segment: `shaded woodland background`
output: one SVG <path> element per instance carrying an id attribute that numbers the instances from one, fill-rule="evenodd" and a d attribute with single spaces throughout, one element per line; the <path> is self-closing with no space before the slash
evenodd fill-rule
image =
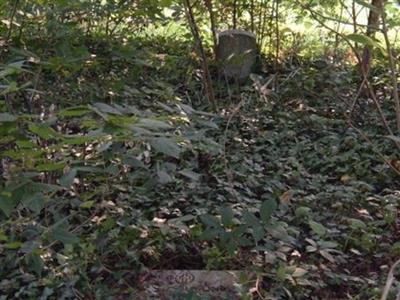
<path id="1" fill-rule="evenodd" d="M 0 299 L 134 299 L 140 290 L 139 276 L 148 269 L 171 269 L 248 270 L 257 274 L 257 280 L 249 279 L 242 287 L 242 299 L 375 299 L 395 297 L 400 283 L 393 278 L 391 291 L 384 288 L 389 269 L 400 255 L 399 229 L 400 111 L 398 82 L 400 9 L 398 1 L 230 0 L 118 0 L 84 1 L 0 0 Z M 219 75 L 214 53 L 218 30 L 233 28 L 244 29 L 256 33 L 261 52 L 259 69 L 244 83 L 229 82 Z M 187 299 L 204 299 L 191 294 Z"/>

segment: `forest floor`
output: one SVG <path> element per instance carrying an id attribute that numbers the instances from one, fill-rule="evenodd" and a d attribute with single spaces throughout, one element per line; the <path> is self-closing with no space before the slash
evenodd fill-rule
<path id="1" fill-rule="evenodd" d="M 349 123 L 346 115 L 357 89 L 352 68 L 328 63 L 322 70 L 308 62 L 286 68 L 278 78 L 278 90 L 266 85 L 271 74 L 263 74 L 241 86 L 218 83 L 216 90 L 219 101 L 219 113 L 210 111 L 204 99 L 194 56 L 185 47 L 161 46 L 162 42 L 143 41 L 126 46 L 98 48 L 94 59 L 66 66 L 54 61 L 34 73 L 35 90 L 41 92 L 24 91 L 8 96 L 8 113 L 0 114 L 1 147 L 4 185 L 2 211 L 7 218 L 1 219 L 0 238 L 0 299 L 67 299 L 74 298 L 103 299 L 133 297 L 138 291 L 137 280 L 146 269 L 165 269 L 250 270 L 261 279 L 252 297 L 270 299 L 378 299 L 389 268 L 400 254 L 398 213 L 400 196 L 397 173 L 382 160 L 382 155 L 396 168 L 398 157 L 392 141 L 386 138 L 372 104 L 361 98 Z M 382 101 L 388 93 L 377 84 Z M 19 104 L 31 97 L 35 100 L 24 107 Z M 385 111 L 391 121 L 393 115 L 384 104 Z M 371 139 L 365 140 L 358 127 Z"/>

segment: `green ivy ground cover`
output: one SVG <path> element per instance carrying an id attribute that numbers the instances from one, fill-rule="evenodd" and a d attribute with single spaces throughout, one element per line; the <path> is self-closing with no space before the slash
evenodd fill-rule
<path id="1" fill-rule="evenodd" d="M 190 46 L 160 46 L 151 40 L 138 45 L 122 46 L 100 53 L 86 65 L 64 65 L 54 59 L 41 66 L 40 81 L 36 89 L 43 91 L 42 102 L 28 110 L 19 102 L 28 87 L 21 86 L 21 76 L 29 77 L 38 65 L 29 65 L 24 53 L 17 64 L 4 66 L 2 76 L 21 89 L 8 91 L 12 96 L 11 103 L 5 103 L 0 114 L 0 267 L 0 299 L 133 299 L 139 291 L 138 278 L 145 269 L 241 269 L 256 272 L 260 280 L 256 290 L 243 294 L 244 299 L 263 297 L 277 299 L 375 299 L 379 297 L 389 266 L 400 253 L 398 222 L 399 191 L 395 173 L 375 151 L 381 152 L 388 160 L 396 162 L 393 145 L 374 124 L 375 115 L 366 111 L 363 125 L 368 135 L 375 137 L 374 144 L 365 141 L 342 118 L 346 106 L 339 97 L 353 87 L 348 81 L 351 71 L 345 69 L 317 70 L 308 65 L 300 66 L 296 76 L 282 75 L 280 89 L 263 99 L 252 84 L 228 88 L 221 82 L 218 91 L 220 109 L 218 113 L 209 113 L 202 98 L 200 81 L 192 57 L 185 54 Z M 133 49 L 138 50 L 136 58 L 126 54 Z"/>

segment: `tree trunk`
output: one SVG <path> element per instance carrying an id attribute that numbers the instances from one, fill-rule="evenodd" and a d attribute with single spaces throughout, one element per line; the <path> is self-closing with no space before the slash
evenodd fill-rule
<path id="1" fill-rule="evenodd" d="M 195 20 L 190 0 L 185 0 L 184 3 L 185 11 L 190 27 L 196 46 L 197 51 L 198 51 L 201 58 L 202 71 L 203 83 L 205 87 L 206 93 L 207 98 L 209 102 L 213 107 L 216 112 L 217 108 L 217 105 L 211 79 L 211 77 L 205 52 L 197 24 Z"/>
<path id="2" fill-rule="evenodd" d="M 375 34 L 379 28 L 379 23 L 380 19 L 386 0 L 372 0 L 371 5 L 376 9 L 370 9 L 368 20 L 368 26 L 366 34 L 368 37 L 373 38 Z M 363 50 L 361 67 L 363 74 L 368 74 L 371 68 L 372 56 L 371 46 L 366 45 Z"/>

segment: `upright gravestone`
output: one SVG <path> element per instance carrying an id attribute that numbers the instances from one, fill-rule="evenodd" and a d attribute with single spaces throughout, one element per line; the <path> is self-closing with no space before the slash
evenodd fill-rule
<path id="1" fill-rule="evenodd" d="M 216 50 L 216 57 L 220 65 L 221 70 L 224 75 L 231 79 L 245 80 L 250 75 L 257 61 L 258 52 L 258 46 L 256 41 L 256 37 L 253 33 L 241 30 L 227 30 L 222 32 L 218 33 L 218 40 Z"/>

